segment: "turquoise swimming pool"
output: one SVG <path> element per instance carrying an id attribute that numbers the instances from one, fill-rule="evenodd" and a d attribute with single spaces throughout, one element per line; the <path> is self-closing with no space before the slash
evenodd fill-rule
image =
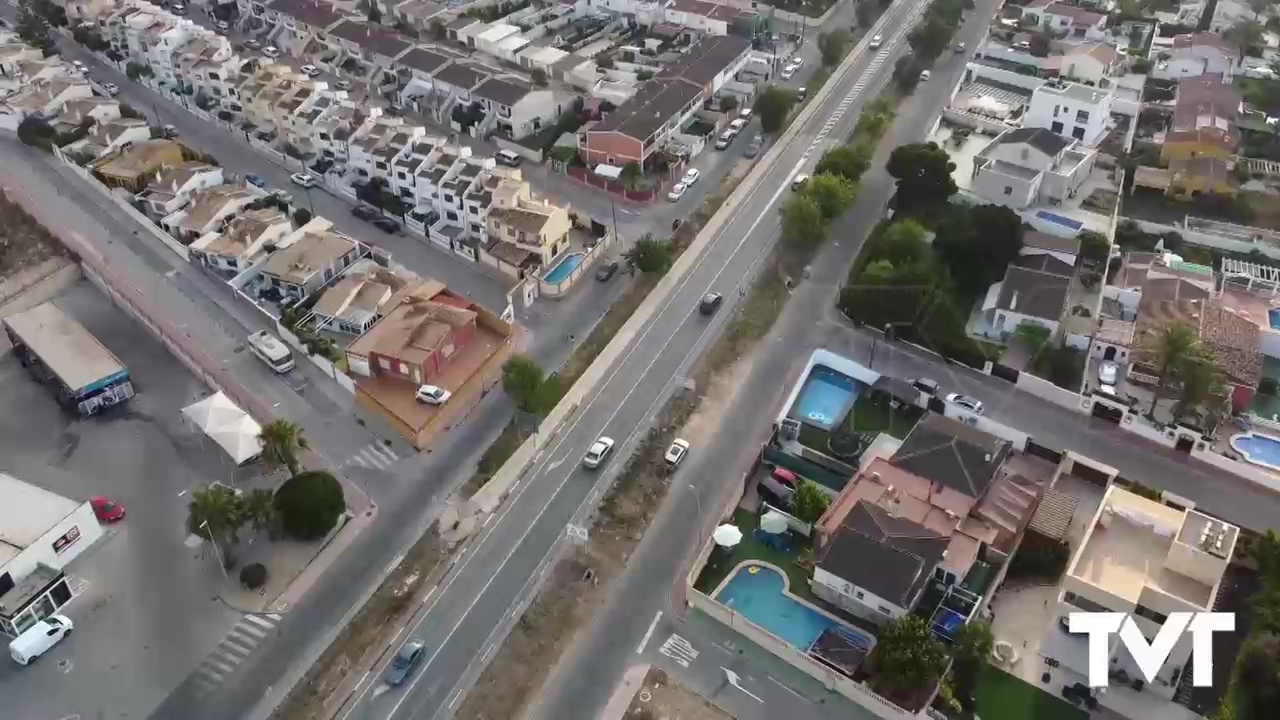
<path id="1" fill-rule="evenodd" d="M 795 402 L 792 414 L 798 419 L 826 430 L 830 429 L 840 422 L 854 402 L 859 392 L 859 383 L 851 377 L 823 365 L 815 365 L 811 370 Z"/>
<path id="2" fill-rule="evenodd" d="M 715 600 L 803 652 L 807 652 L 824 630 L 833 629 L 845 636 L 854 635 L 865 642 L 868 649 L 875 643 L 864 638 L 850 627 L 841 624 L 785 593 L 785 580 L 781 573 L 769 567 L 745 564 L 735 569 L 733 574 L 715 595 Z"/>
<path id="3" fill-rule="evenodd" d="M 564 281 L 583 261 L 585 256 L 581 253 L 570 253 L 563 258 L 558 262 L 544 275 L 543 279 L 548 283 L 558 284 Z"/>

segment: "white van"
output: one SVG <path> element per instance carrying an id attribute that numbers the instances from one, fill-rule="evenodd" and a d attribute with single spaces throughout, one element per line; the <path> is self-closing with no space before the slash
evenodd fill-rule
<path id="1" fill-rule="evenodd" d="M 248 340 L 252 352 L 262 360 L 275 372 L 279 374 L 288 372 L 294 369 L 295 363 L 290 349 L 278 338 L 266 331 L 259 331 L 249 335 Z"/>
<path id="2" fill-rule="evenodd" d="M 523 162 L 523 157 L 510 150 L 502 149 L 494 155 L 498 163 L 511 167 L 517 167 Z"/>
<path id="3" fill-rule="evenodd" d="M 52 615 L 38 622 L 11 641 L 9 648 L 11 656 L 19 665 L 26 666 L 42 655 L 73 631 L 73 622 L 64 615 Z"/>

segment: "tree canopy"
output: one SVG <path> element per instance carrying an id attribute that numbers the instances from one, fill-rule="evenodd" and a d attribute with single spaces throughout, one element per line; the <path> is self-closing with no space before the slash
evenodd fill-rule
<path id="1" fill-rule="evenodd" d="M 303 433 L 301 426 L 287 419 L 280 418 L 262 426 L 258 437 L 263 445 L 262 458 L 269 469 L 287 468 L 291 475 L 297 475 L 300 466 L 299 453 L 309 447 L 308 442 Z"/>
<path id="2" fill-rule="evenodd" d="M 502 385 L 504 391 L 520 411 L 530 414 L 541 416 L 551 409 L 549 402 L 553 407 L 554 401 L 548 397 L 548 377 L 533 359 L 523 354 L 513 354 L 502 366 Z"/>
<path id="3" fill-rule="evenodd" d="M 860 143 L 859 145 L 841 145 L 826 151 L 820 159 L 814 170 L 815 176 L 830 175 L 841 177 L 855 183 L 859 181 L 870 166 L 872 155 L 872 147 Z"/>
<path id="4" fill-rule="evenodd" d="M 781 234 L 783 242 L 799 247 L 810 247 L 818 245 L 825 239 L 826 219 L 820 206 L 813 198 L 804 194 L 796 193 L 782 207 L 782 230 Z"/>
<path id="5" fill-rule="evenodd" d="M 950 174 L 957 168 L 945 151 L 934 142 L 908 144 L 897 147 L 891 154 L 886 170 L 897 180 L 896 204 L 899 211 L 908 212 L 939 205 L 946 202 L 959 189 Z"/>
<path id="6" fill-rule="evenodd" d="M 787 88 L 776 86 L 770 86 L 756 97 L 753 109 L 756 115 L 760 117 L 762 129 L 767 133 L 775 134 L 781 131 L 795 101 L 795 93 Z"/>
<path id="7" fill-rule="evenodd" d="M 1001 205 L 988 204 L 974 207 L 965 212 L 956 212 L 954 221 L 941 225 L 933 245 L 940 263 L 946 267 L 958 290 L 965 295 L 978 295 L 1003 277 L 1008 264 L 1018 257 L 1022 246 L 1023 230 L 1020 217 L 1010 209 Z"/>
<path id="8" fill-rule="evenodd" d="M 819 173 L 810 178 L 800 190 L 800 194 L 817 205 L 824 219 L 831 220 L 843 214 L 852 204 L 857 194 L 856 185 L 845 177 L 823 173 Z"/>
<path id="9" fill-rule="evenodd" d="M 273 503 L 280 519 L 281 527 L 287 535 L 297 540 L 308 541 L 321 539 L 333 529 L 346 507 L 342 486 L 334 476 L 325 471 L 309 471 L 296 475 L 285 482 L 276 492 Z"/>
<path id="10" fill-rule="evenodd" d="M 635 241 L 632 247 L 623 253 L 628 265 L 631 269 L 647 273 L 664 273 L 669 269 L 674 259 L 674 247 L 669 240 L 655 238 L 647 233 Z"/>
<path id="11" fill-rule="evenodd" d="M 888 623 L 882 628 L 875 651 L 876 678 L 879 684 L 889 690 L 898 693 L 912 692 L 922 689 L 939 677 L 946 664 L 946 649 L 931 633 L 922 619 L 912 614 L 907 614 Z"/>
<path id="12" fill-rule="evenodd" d="M 821 55 L 822 64 L 829 67 L 838 65 L 843 59 L 846 54 L 851 38 L 849 33 L 841 28 L 830 32 L 819 33 L 818 44 Z"/>

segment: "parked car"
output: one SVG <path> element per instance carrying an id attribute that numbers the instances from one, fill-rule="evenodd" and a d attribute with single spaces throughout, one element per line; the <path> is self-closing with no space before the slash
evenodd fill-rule
<path id="1" fill-rule="evenodd" d="M 952 393 L 947 395 L 945 399 L 947 403 L 956 405 L 976 415 L 982 415 L 985 409 L 983 403 L 975 398 L 957 393 Z"/>
<path id="2" fill-rule="evenodd" d="M 345 79 L 338 79 L 335 83 L 335 87 L 339 90 L 348 91 L 353 87 L 352 81 Z"/>
<path id="3" fill-rule="evenodd" d="M 715 313 L 723 302 L 723 297 L 721 294 L 712 292 L 704 295 L 699 304 L 699 311 L 702 315 L 709 316 Z"/>
<path id="4" fill-rule="evenodd" d="M 881 34 L 876 34 L 871 40 L 869 47 L 874 50 L 880 48 L 883 42 L 883 38 Z"/>
<path id="5" fill-rule="evenodd" d="M 116 84 L 112 83 L 105 83 L 103 86 L 104 90 L 108 93 L 109 96 L 115 96 L 119 94 L 120 90 Z"/>
<path id="6" fill-rule="evenodd" d="M 402 646 L 389 666 L 385 676 L 386 683 L 393 687 L 401 685 L 410 675 L 424 655 L 425 645 L 422 641 L 412 640 Z"/>
<path id="7" fill-rule="evenodd" d="M 718 150 L 726 150 L 736 136 L 735 132 L 731 130 L 724 130 L 718 138 L 715 144 L 715 148 Z"/>
<path id="8" fill-rule="evenodd" d="M 753 158 L 757 156 L 762 147 L 764 140 L 763 135 L 757 134 L 744 152 L 744 156 L 748 158 Z"/>
<path id="9" fill-rule="evenodd" d="M 587 469 L 597 469 L 607 458 L 614 446 L 614 440 L 606 436 L 601 436 L 593 443 L 584 457 L 582 463 Z"/>
<path id="10" fill-rule="evenodd" d="M 807 87 L 803 86 L 798 88 L 796 92 L 796 102 L 802 102 L 806 99 L 808 94 Z"/>
<path id="11" fill-rule="evenodd" d="M 116 522 L 123 519 L 126 513 L 124 506 L 103 496 L 95 496 L 90 499 L 91 508 L 99 522 L 107 524 Z"/>
<path id="12" fill-rule="evenodd" d="M 686 455 L 690 447 L 690 443 L 684 439 L 675 438 L 664 455 L 664 462 L 669 469 L 673 470 L 677 468 Z"/>
<path id="13" fill-rule="evenodd" d="M 1100 383 L 1105 386 L 1113 386 L 1117 384 L 1119 371 L 1119 367 L 1117 363 L 1111 361 L 1107 361 L 1102 363 L 1099 367 L 1098 375 Z"/>
<path id="14" fill-rule="evenodd" d="M 228 33 L 230 29 L 229 22 L 220 20 L 215 23 L 215 30 L 220 34 L 224 35 Z"/>
<path id="15" fill-rule="evenodd" d="M 382 216 L 371 221 L 373 225 L 383 231 L 390 234 L 394 234 L 400 232 L 400 225 L 397 221 L 390 217 Z"/>
<path id="16" fill-rule="evenodd" d="M 243 45 L 247 48 L 253 50 L 257 50 L 262 47 L 260 42 L 255 39 L 250 38 L 244 41 Z"/>
<path id="17" fill-rule="evenodd" d="M 290 176 L 291 181 L 295 184 L 305 188 L 309 188 L 315 186 L 317 183 L 316 179 L 311 174 L 299 172 L 300 173 L 295 173 Z"/>
<path id="18" fill-rule="evenodd" d="M 919 81 L 928 81 L 931 76 L 930 70 L 922 70 L 919 76 Z"/>
<path id="19" fill-rule="evenodd" d="M 958 42 L 955 47 L 955 53 L 963 53 L 966 49 L 966 44 L 963 42 Z"/>
<path id="20" fill-rule="evenodd" d="M 433 405 L 442 405 L 448 401 L 451 396 L 451 392 L 437 386 L 431 385 L 422 385 L 417 390 L 415 394 L 415 399 L 420 402 Z"/>
<path id="21" fill-rule="evenodd" d="M 320 75 L 321 71 L 315 65 L 306 64 L 301 67 L 300 70 L 303 74 L 313 78 Z"/>
<path id="22" fill-rule="evenodd" d="M 185 15 L 187 10 L 185 5 L 181 3 L 173 3 L 170 8 L 171 12 L 177 15 Z"/>
<path id="23" fill-rule="evenodd" d="M 681 181 L 687 188 L 695 184 L 700 179 L 700 171 L 695 168 L 689 168 L 684 175 Z"/>
<path id="24" fill-rule="evenodd" d="M 789 80 L 793 78 L 798 68 L 793 65 L 788 65 L 782 70 L 781 76 L 783 80 Z"/>
<path id="25" fill-rule="evenodd" d="M 682 181 L 673 186 L 667 195 L 667 199 L 672 202 L 679 201 L 687 189 L 687 187 Z"/>
<path id="26" fill-rule="evenodd" d="M 810 176 L 807 174 L 801 173 L 794 177 L 791 184 L 791 189 L 794 191 L 800 189 L 808 181 Z"/>
<path id="27" fill-rule="evenodd" d="M 784 508 L 790 505 L 798 479 L 794 473 L 784 468 L 776 468 L 758 482 L 758 492 L 766 501 Z"/>
<path id="28" fill-rule="evenodd" d="M 250 184 L 264 190 L 268 189 L 268 184 L 266 180 L 260 176 L 253 174 L 245 175 L 245 181 Z"/>
<path id="29" fill-rule="evenodd" d="M 81 61 L 77 60 L 72 63 L 76 70 L 83 74 L 87 72 L 86 65 Z"/>
<path id="30" fill-rule="evenodd" d="M 739 118 L 744 119 L 749 121 L 753 114 L 753 109 L 749 107 L 744 107 L 739 112 Z"/>
<path id="31" fill-rule="evenodd" d="M 31 626 L 10 642 L 9 647 L 11 657 L 20 665 L 26 666 L 38 658 L 71 633 L 74 626 L 71 620 L 63 615 L 50 615 Z"/>
<path id="32" fill-rule="evenodd" d="M 359 219 L 368 221 L 371 220 L 379 215 L 378 210 L 368 205 L 360 204 L 351 208 L 351 214 Z"/>
<path id="33" fill-rule="evenodd" d="M 266 57 L 274 59 L 280 57 L 281 51 L 275 45 L 271 45 L 263 48 L 261 53 Z"/>
<path id="34" fill-rule="evenodd" d="M 1018 50 L 1023 51 L 1030 51 L 1030 45 L 1029 41 L 1019 41 L 1014 44 L 1013 47 Z"/>
<path id="35" fill-rule="evenodd" d="M 596 279 L 602 282 L 610 280 L 615 275 L 619 269 L 619 263 L 616 261 L 602 265 L 596 272 Z"/>
<path id="36" fill-rule="evenodd" d="M 495 160 L 499 163 L 513 168 L 521 165 L 523 161 L 523 157 L 515 152 L 504 149 L 498 151 L 495 155 Z"/>
<path id="37" fill-rule="evenodd" d="M 798 69 L 803 65 L 804 61 L 802 56 L 798 53 L 792 57 L 789 62 L 790 65 Z"/>
<path id="38" fill-rule="evenodd" d="M 918 390 L 930 396 L 937 396 L 940 390 L 940 385 L 935 381 L 929 378 L 921 377 L 909 379 L 909 383 Z"/>
<path id="39" fill-rule="evenodd" d="M 736 135 L 740 133 L 746 126 L 748 121 L 740 117 L 731 122 L 728 128 L 731 131 Z"/>

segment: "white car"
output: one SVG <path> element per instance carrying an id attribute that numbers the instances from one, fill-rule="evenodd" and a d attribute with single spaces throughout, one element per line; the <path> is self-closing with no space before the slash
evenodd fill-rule
<path id="1" fill-rule="evenodd" d="M 882 44 L 883 40 L 882 35 L 878 34 L 871 39 L 869 47 L 874 50 L 880 48 Z"/>
<path id="2" fill-rule="evenodd" d="M 727 131 L 734 133 L 736 135 L 744 129 L 748 123 L 747 119 L 740 117 L 732 121 L 729 126 Z"/>
<path id="3" fill-rule="evenodd" d="M 667 198 L 669 201 L 674 202 L 680 200 L 687 189 L 687 186 L 682 182 L 681 182 L 674 185 L 668 193 Z"/>
<path id="4" fill-rule="evenodd" d="M 683 177 L 681 182 L 687 187 L 694 185 L 700 179 L 700 173 L 698 169 L 694 168 L 689 168 Z"/>
<path id="5" fill-rule="evenodd" d="M 318 68 L 313 65 L 307 64 L 308 65 L 303 65 L 300 69 L 302 73 L 308 76 L 313 78 L 321 74 L 321 72 Z"/>
<path id="6" fill-rule="evenodd" d="M 278 58 L 281 53 L 277 47 L 273 46 L 268 46 L 262 49 L 262 54 L 269 58 Z"/>
<path id="7" fill-rule="evenodd" d="M 922 70 L 919 76 L 919 81 L 928 81 L 931 76 L 930 70 Z"/>
<path id="8" fill-rule="evenodd" d="M 792 79 L 795 75 L 798 68 L 793 65 L 787 65 L 781 73 L 782 80 L 788 80 Z"/>
<path id="9" fill-rule="evenodd" d="M 791 184 L 791 188 L 793 191 L 801 188 L 808 181 L 810 176 L 807 174 L 801 173 L 794 177 Z"/>
<path id="10" fill-rule="evenodd" d="M 1113 386 L 1117 384 L 1119 369 L 1118 363 L 1108 361 L 1102 363 L 1099 368 L 1098 375 L 1100 383 L 1105 386 Z"/>
<path id="11" fill-rule="evenodd" d="M 614 446 L 614 440 L 606 436 L 600 436 L 592 445 L 584 457 L 582 463 L 585 468 L 590 469 L 596 469 L 603 463 L 610 453 Z"/>
<path id="12" fill-rule="evenodd" d="M 114 96 L 119 94 L 120 90 L 116 84 L 112 83 L 107 83 L 102 86 L 110 96 Z"/>
<path id="13" fill-rule="evenodd" d="M 972 397 L 956 393 L 951 393 L 946 396 L 946 402 L 952 404 L 956 405 L 976 415 L 982 415 L 985 409 L 982 402 Z"/>
<path id="14" fill-rule="evenodd" d="M 86 65 L 81 61 L 77 60 L 72 63 L 76 70 L 82 73 L 86 72 Z"/>
<path id="15" fill-rule="evenodd" d="M 796 55 L 791 58 L 789 63 L 793 68 L 799 69 L 803 64 L 803 59 L 800 55 Z"/>
<path id="16" fill-rule="evenodd" d="M 420 402 L 433 405 L 442 405 L 448 401 L 451 396 L 451 392 L 437 386 L 431 385 L 422 385 L 417 390 L 415 394 L 415 399 Z"/>
<path id="17" fill-rule="evenodd" d="M 305 188 L 309 188 L 316 185 L 316 181 L 314 177 L 308 174 L 299 172 L 301 173 L 295 173 L 290 176 L 292 182 L 295 184 Z"/>
<path id="18" fill-rule="evenodd" d="M 748 107 L 740 110 L 739 114 L 739 118 L 749 121 L 753 114 L 753 109 Z"/>
<path id="19" fill-rule="evenodd" d="M 670 469 L 674 470 L 682 461 L 690 448 L 690 443 L 683 439 L 677 438 L 671 443 L 664 456 L 664 462 Z"/>

